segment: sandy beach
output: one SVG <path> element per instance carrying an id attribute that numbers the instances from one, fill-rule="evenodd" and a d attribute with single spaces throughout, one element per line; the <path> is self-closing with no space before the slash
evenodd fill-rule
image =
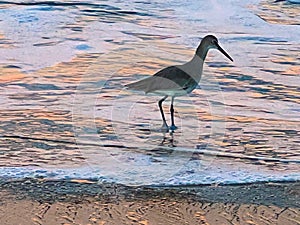
<path id="1" fill-rule="evenodd" d="M 295 225 L 300 224 L 300 211 L 299 207 L 300 201 L 300 183 L 235 185 L 231 186 L 201 186 L 173 188 L 145 188 L 128 187 L 117 185 L 100 185 L 91 181 L 57 181 L 28 180 L 2 183 L 0 194 L 1 198 L 0 215 L 2 225 L 20 224 L 24 225 L 37 224 L 49 225 L 60 224 L 97 224 L 114 225 L 126 224 L 159 225 L 188 224 L 192 225 L 201 224 L 221 225 L 226 224 L 250 224 Z"/>

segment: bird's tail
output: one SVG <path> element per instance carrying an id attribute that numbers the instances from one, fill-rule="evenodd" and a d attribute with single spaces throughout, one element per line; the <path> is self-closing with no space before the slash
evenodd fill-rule
<path id="1" fill-rule="evenodd" d="M 146 80 L 144 79 L 145 80 L 141 80 L 133 83 L 127 84 L 126 83 L 125 87 L 131 90 L 142 91 L 147 92 L 147 87 L 148 85 Z"/>

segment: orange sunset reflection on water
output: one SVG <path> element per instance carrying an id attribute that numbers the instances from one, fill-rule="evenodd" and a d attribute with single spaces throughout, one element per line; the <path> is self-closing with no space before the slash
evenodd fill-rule
<path id="1" fill-rule="evenodd" d="M 299 161 L 300 103 L 299 81 L 300 69 L 300 44 L 280 39 L 260 37 L 259 35 L 240 32 L 217 33 L 223 46 L 231 54 L 235 61 L 231 63 L 218 52 L 212 49 L 205 64 L 203 77 L 198 88 L 188 96 L 178 97 L 175 104 L 175 119 L 180 128 L 173 134 L 157 132 L 162 123 L 157 105 L 159 97 L 130 92 L 124 88 L 124 85 L 148 76 L 167 66 L 186 62 L 192 57 L 200 39 L 197 32 L 187 45 L 175 42 L 182 36 L 174 30 L 182 25 L 173 21 L 163 24 L 167 27 L 158 26 L 162 20 L 173 14 L 172 9 L 165 9 L 165 18 L 154 18 L 148 23 L 146 18 L 148 14 L 136 18 L 135 14 L 121 11 L 108 18 L 107 14 L 114 9 L 81 9 L 88 6 L 78 6 L 68 18 L 73 21 L 66 24 L 58 24 L 61 36 L 50 33 L 48 38 L 38 33 L 31 50 L 39 49 L 44 57 L 50 47 L 62 45 L 60 54 L 59 47 L 55 47 L 55 51 L 49 53 L 49 61 L 30 70 L 30 65 L 7 56 L 6 62 L 0 64 L 0 122 L 0 166 L 80 166 L 87 163 L 83 146 L 92 146 L 94 152 L 106 151 L 113 155 L 119 151 L 136 152 L 147 155 L 167 155 L 159 147 L 176 147 L 201 150 L 209 146 L 216 151 L 254 157 L 261 157 Z M 292 25 L 299 24 L 298 9 L 280 5 L 281 12 L 278 5 L 269 4 L 265 1 L 256 7 L 248 7 L 258 16 L 269 23 Z M 0 40 L 2 49 L 14 49 L 22 45 L 4 35 L 0 29 Z M 257 161 L 269 168 L 281 170 L 288 168 L 297 171 L 298 164 L 277 166 L 277 162 L 265 162 Z M 129 32 L 121 29 L 128 23 L 133 27 L 142 26 L 137 32 Z M 163 105 L 169 121 L 169 100 Z M 144 30 L 152 26 L 157 27 L 158 31 L 152 33 Z M 103 22 L 103 27 L 96 28 L 99 21 Z M 158 34 L 163 29 L 169 31 L 164 34 Z M 97 47 L 91 47 L 86 43 L 93 43 Z M 150 152 L 148 146 L 155 146 Z M 67 52 L 70 46 L 73 52 Z M 80 33 L 87 28 L 87 33 Z M 58 56 L 66 60 L 58 60 Z M 100 38 L 92 39 L 93 35 Z M 241 54 L 244 49 L 246 56 Z M 40 55 L 34 55 L 37 60 Z M 195 158 L 201 157 L 195 153 Z M 248 164 L 254 163 L 249 159 Z"/>

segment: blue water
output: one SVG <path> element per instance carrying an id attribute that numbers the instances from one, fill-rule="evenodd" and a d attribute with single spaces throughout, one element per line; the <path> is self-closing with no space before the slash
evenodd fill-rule
<path id="1" fill-rule="evenodd" d="M 0 2 L 0 92 L 0 178 L 5 179 L 35 178 L 58 179 L 89 179 L 133 185 L 159 185 L 236 184 L 240 183 L 300 181 L 299 119 L 300 29 L 300 7 L 286 3 L 261 3 L 257 0 L 245 1 L 234 0 L 220 1 L 133 1 L 110 1 L 38 1 Z M 217 36 L 221 45 L 234 59 L 233 64 L 217 51 L 210 51 L 199 87 L 188 96 L 175 99 L 175 119 L 179 129 L 172 133 L 164 133 L 157 131 L 161 124 L 156 97 L 130 92 L 124 89 L 124 85 L 152 74 L 166 66 L 185 62 L 191 58 L 202 37 L 211 33 Z M 167 113 L 169 105 L 167 101 L 165 110 Z"/>

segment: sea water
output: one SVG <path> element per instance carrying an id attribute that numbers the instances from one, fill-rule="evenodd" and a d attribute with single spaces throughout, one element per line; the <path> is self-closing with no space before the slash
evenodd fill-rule
<path id="1" fill-rule="evenodd" d="M 300 69 L 299 42 L 300 8 L 296 5 L 281 2 L 277 3 L 233 0 L 219 1 L 178 0 L 162 1 L 97 1 L 0 1 L 0 90 L 0 175 L 1 179 L 43 178 L 48 179 L 92 179 L 101 182 L 111 182 L 129 185 L 188 185 L 299 181 L 300 177 L 299 116 L 300 108 L 299 79 Z M 167 66 L 186 62 L 191 58 L 202 37 L 208 34 L 213 34 L 218 37 L 220 44 L 234 59 L 233 63 L 216 50 L 211 50 L 205 63 L 203 75 L 198 88 L 189 95 L 175 98 L 175 121 L 179 129 L 172 133 L 160 133 L 161 119 L 157 104 L 160 97 L 150 96 L 126 90 L 123 85 L 146 77 Z M 169 102 L 163 104 L 169 119 Z"/>

